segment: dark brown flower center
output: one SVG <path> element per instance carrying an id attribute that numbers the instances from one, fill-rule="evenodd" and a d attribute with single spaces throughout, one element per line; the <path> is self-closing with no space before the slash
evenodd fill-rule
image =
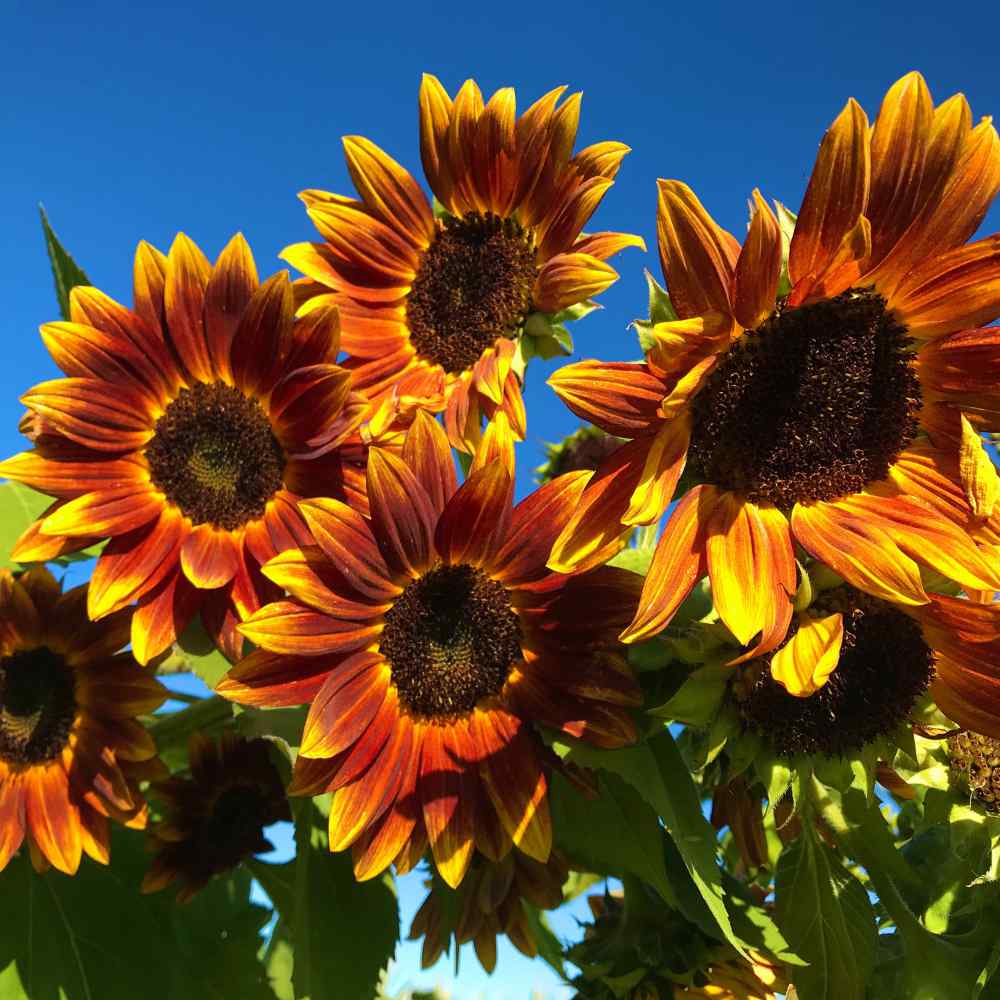
<path id="1" fill-rule="evenodd" d="M 13 766 L 31 766 L 55 759 L 66 746 L 76 713 L 75 681 L 72 669 L 67 666 L 63 658 L 45 646 L 17 652 L 0 661 L 0 759 Z"/>
<path id="2" fill-rule="evenodd" d="M 409 585 L 387 613 L 379 648 L 390 664 L 392 679 L 405 706 L 416 714 L 429 717 L 447 716 L 470 711 L 481 699 L 500 693 L 515 661 L 521 657 L 521 628 L 504 587 L 469 565 L 440 566 Z"/>
<path id="3" fill-rule="evenodd" d="M 536 252 L 532 238 L 514 219 L 503 219 L 491 213 L 469 213 L 461 218 L 448 218 L 424 254 L 406 302 L 407 323 L 413 345 L 420 356 L 454 374 L 468 370 L 498 338 L 514 334 L 530 309 L 532 291 L 537 271 Z"/>
<path id="4" fill-rule="evenodd" d="M 216 874 L 229 870 L 251 855 L 270 850 L 272 845 L 264 838 L 264 828 L 275 821 L 274 811 L 264 792 L 255 784 L 237 784 L 223 790 L 216 799 L 196 838 L 196 852 L 206 871 Z"/>
<path id="5" fill-rule="evenodd" d="M 851 290 L 832 299 L 777 312 L 756 330 L 748 332 L 728 350 L 695 399 L 689 461 L 694 472 L 707 482 L 740 493 L 755 503 L 765 501 L 787 509 L 797 502 L 832 500 L 861 490 L 867 483 L 884 478 L 891 464 L 915 436 L 921 400 L 920 384 L 912 363 L 912 340 L 887 310 L 883 297 L 870 290 Z"/>
<path id="6" fill-rule="evenodd" d="M 890 734 L 905 720 L 917 699 L 926 690 L 932 677 L 934 657 L 918 623 L 889 604 L 846 586 L 823 595 L 810 611 L 820 617 L 839 612 L 843 614 L 844 634 L 838 665 L 826 683 L 813 695 L 803 698 L 794 697 L 772 678 L 766 663 L 762 662 L 759 678 L 739 706 L 747 726 L 764 734 L 779 755 L 814 754 L 838 755 L 857 750 L 881 736 Z"/>
<path id="7" fill-rule="evenodd" d="M 258 401 L 223 383 L 201 383 L 180 392 L 156 423 L 155 435 L 145 451 L 153 483 L 195 524 L 208 523 L 229 531 L 261 516 L 269 499 L 282 487 L 285 458 L 265 412 Z"/>

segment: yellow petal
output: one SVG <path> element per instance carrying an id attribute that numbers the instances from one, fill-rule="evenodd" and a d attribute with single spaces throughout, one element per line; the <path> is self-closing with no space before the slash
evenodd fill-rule
<path id="1" fill-rule="evenodd" d="M 843 616 L 838 613 L 819 619 L 800 616 L 799 628 L 787 644 L 774 654 L 771 661 L 771 673 L 773 678 L 795 697 L 809 697 L 823 686 L 838 664 L 843 636 Z"/>
<path id="2" fill-rule="evenodd" d="M 959 457 L 959 468 L 962 484 L 974 514 L 978 517 L 988 518 L 993 514 L 997 501 L 1000 497 L 1000 476 L 984 446 L 982 439 L 963 413 L 961 417 L 962 433 Z"/>

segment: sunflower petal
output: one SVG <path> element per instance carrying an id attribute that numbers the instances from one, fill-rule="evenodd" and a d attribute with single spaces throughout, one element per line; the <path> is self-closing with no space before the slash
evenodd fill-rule
<path id="1" fill-rule="evenodd" d="M 189 582 L 180 568 L 176 567 L 155 589 L 145 596 L 132 617 L 131 628 L 131 639 L 133 655 L 139 664 L 144 666 L 166 649 L 181 635 L 198 609 L 202 596 L 195 586 Z"/>
<path id="2" fill-rule="evenodd" d="M 233 337 L 230 360 L 234 382 L 245 393 L 263 393 L 271 388 L 274 372 L 290 345 L 294 311 L 291 288 L 287 272 L 283 271 L 276 274 L 255 290 L 240 320 Z"/>
<path id="3" fill-rule="evenodd" d="M 449 206 L 452 187 L 451 175 L 447 149 L 447 137 L 452 111 L 452 101 L 436 77 L 425 73 L 422 78 L 419 95 L 421 159 L 425 175 L 432 190 L 444 205 Z"/>
<path id="4" fill-rule="evenodd" d="M 774 309 L 782 262 L 781 232 L 776 217 L 756 187 L 752 193 L 755 207 L 749 231 L 735 268 L 733 294 L 733 312 L 736 319 L 745 329 L 755 329 Z"/>
<path id="5" fill-rule="evenodd" d="M 182 364 L 193 380 L 210 382 L 213 376 L 212 367 L 203 321 L 205 292 L 211 273 L 211 267 L 201 250 L 185 234 L 179 233 L 173 242 L 168 257 L 164 295 L 165 316 L 170 339 Z"/>
<path id="6" fill-rule="evenodd" d="M 838 664 L 844 632 L 842 615 L 838 613 L 821 618 L 800 617 L 799 627 L 788 643 L 774 654 L 771 660 L 771 676 L 794 697 L 808 697 L 822 687 Z"/>
<path id="7" fill-rule="evenodd" d="M 495 463 L 472 473 L 447 504 L 437 524 L 433 545 L 443 561 L 452 564 L 466 563 L 478 566 L 488 562 L 495 548 L 505 540 L 510 523 L 513 483 L 505 464 Z"/>
<path id="8" fill-rule="evenodd" d="M 396 574 L 415 577 L 426 569 L 433 557 L 433 535 L 436 519 L 430 498 L 414 474 L 400 458 L 383 449 L 373 447 L 369 454 L 367 473 L 369 501 L 371 506 L 373 533 L 388 566 Z"/>
<path id="9" fill-rule="evenodd" d="M 639 481 L 630 498 L 630 504 L 622 519 L 622 524 L 637 525 L 651 524 L 660 518 L 669 505 L 685 465 L 690 437 L 690 418 L 685 414 L 672 420 L 663 422 L 653 440 L 645 461 Z"/>
<path id="10" fill-rule="evenodd" d="M 610 434 L 622 437 L 638 437 L 655 430 L 660 422 L 659 409 L 667 390 L 663 380 L 655 376 L 645 364 L 617 362 L 583 361 L 560 368 L 549 377 L 548 384 L 573 413 Z"/>
<path id="11" fill-rule="evenodd" d="M 84 494 L 62 505 L 41 522 L 41 529 L 47 534 L 54 535 L 103 537 L 123 534 L 143 526 L 158 517 L 163 506 L 162 498 L 150 487 L 139 489 L 132 485 Z"/>
<path id="12" fill-rule="evenodd" d="M 478 777 L 470 770 L 474 766 L 455 744 L 461 743 L 455 730 L 460 724 L 466 740 L 470 740 L 467 726 L 458 723 L 449 728 L 430 725 L 425 728 L 422 743 L 419 789 L 424 821 L 437 870 L 452 889 L 457 888 L 468 870 L 474 849 L 473 835 Z"/>
<path id="13" fill-rule="evenodd" d="M 60 760 L 33 770 L 24 779 L 25 822 L 32 839 L 50 864 L 60 871 L 73 876 L 78 869 L 82 852 L 82 843 L 78 807 L 71 802 L 68 778 Z"/>
<path id="14" fill-rule="evenodd" d="M 619 277 L 618 272 L 601 260 L 575 249 L 574 252 L 559 253 L 549 259 L 542 267 L 535 282 L 532 298 L 534 307 L 542 312 L 553 313 L 598 295 L 612 285 Z"/>
<path id="15" fill-rule="evenodd" d="M 231 380 L 230 355 L 233 339 L 242 316 L 259 284 L 256 267 L 250 248 L 242 234 L 236 234 L 220 254 L 211 273 L 205 290 L 204 311 L 205 336 L 215 376 L 225 381 Z"/>
<path id="16" fill-rule="evenodd" d="M 300 657 L 274 653 L 258 649 L 251 652 L 236 664 L 216 687 L 216 693 L 239 704 L 267 707 L 291 707 L 312 702 L 333 670 L 340 664 L 336 657 Z"/>
<path id="17" fill-rule="evenodd" d="M 370 644 L 381 632 L 381 625 L 338 619 L 312 610 L 290 601 L 279 601 L 265 606 L 239 625 L 239 631 L 253 643 L 272 652 L 293 655 L 319 656 L 334 653 L 343 654 L 356 651 Z"/>

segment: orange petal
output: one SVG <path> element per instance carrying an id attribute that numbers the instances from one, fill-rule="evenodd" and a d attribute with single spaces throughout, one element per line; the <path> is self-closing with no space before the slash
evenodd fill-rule
<path id="1" fill-rule="evenodd" d="M 924 78 L 918 72 L 910 72 L 895 83 L 886 94 L 871 134 L 871 190 L 866 214 L 871 221 L 873 231 L 872 260 L 875 264 L 889 252 L 909 225 L 916 213 L 934 115 L 932 100 Z"/>
<path id="2" fill-rule="evenodd" d="M 1000 693 L 995 685 L 980 683 L 966 694 L 953 688 L 955 667 L 946 659 L 938 660 L 936 679 L 931 683 L 930 694 L 937 706 L 950 718 L 964 728 L 1000 740 Z"/>
<path id="3" fill-rule="evenodd" d="M 229 531 L 218 529 L 209 524 L 201 524 L 194 528 L 181 547 L 180 562 L 186 576 L 197 588 L 212 589 L 220 587 L 232 580 L 239 566 L 238 542 Z"/>
<path id="4" fill-rule="evenodd" d="M 858 103 L 851 99 L 824 136 L 798 217 L 789 252 L 789 273 L 793 286 L 808 275 L 821 273 L 841 246 L 845 236 L 857 223 L 858 217 L 864 213 L 870 186 L 870 155 L 867 117 Z"/>
<path id="5" fill-rule="evenodd" d="M 338 619 L 312 610 L 290 601 L 279 601 L 265 606 L 239 625 L 239 631 L 254 644 L 273 652 L 294 655 L 318 656 L 333 653 L 348 653 L 369 645 L 381 631 L 381 625 Z"/>
<path id="6" fill-rule="evenodd" d="M 294 312 L 291 287 L 287 272 L 278 272 L 255 290 L 233 335 L 230 359 L 233 378 L 237 387 L 248 393 L 262 393 L 270 389 L 273 384 L 274 373 L 290 344 Z"/>
<path id="7" fill-rule="evenodd" d="M 603 461 L 587 486 L 576 510 L 554 543 L 548 562 L 549 568 L 560 573 L 578 572 L 603 564 L 620 550 L 632 528 L 621 523 L 641 478 L 654 438 L 646 436 L 622 446 Z"/>
<path id="8" fill-rule="evenodd" d="M 362 652 L 342 662 L 330 674 L 313 700 L 305 723 L 300 752 L 306 758 L 331 757 L 350 747 L 369 725 L 385 698 L 389 680 L 389 669 L 378 653 Z"/>
<path id="9" fill-rule="evenodd" d="M 580 237 L 573 246 L 573 252 L 589 255 L 600 260 L 605 260 L 627 248 L 634 247 L 646 252 L 646 245 L 642 237 L 633 234 L 612 232 L 597 232 Z"/>
<path id="10" fill-rule="evenodd" d="M 227 382 L 231 380 L 230 355 L 231 345 L 240 320 L 259 284 L 256 266 L 250 249 L 242 234 L 236 234 L 220 254 L 209 278 L 205 292 L 204 314 L 205 336 L 215 376 Z"/>
<path id="11" fill-rule="evenodd" d="M 54 496 L 74 497 L 86 492 L 104 491 L 128 486 L 139 491 L 148 480 L 148 475 L 137 462 L 127 459 L 106 459 L 97 455 L 86 461 L 72 461 L 46 457 L 36 451 L 18 453 L 0 463 L 0 475 Z"/>
<path id="12" fill-rule="evenodd" d="M 5 773 L 0 780 L 0 873 L 4 870 L 14 854 L 21 846 L 25 835 L 24 822 L 23 785 L 21 777 Z"/>
<path id="13" fill-rule="evenodd" d="M 383 449 L 374 448 L 370 450 L 367 471 L 368 492 L 372 515 L 372 532 L 390 569 L 397 574 L 415 577 L 428 567 L 433 555 L 433 535 L 436 519 L 431 502 L 426 492 L 413 473 L 400 458 Z"/>
<path id="14" fill-rule="evenodd" d="M 180 232 L 174 240 L 168 256 L 164 294 L 165 315 L 170 339 L 184 368 L 194 380 L 210 382 L 214 376 L 203 321 L 205 292 L 211 273 L 211 267 L 201 250 L 184 234 Z"/>
<path id="15" fill-rule="evenodd" d="M 546 563 L 555 540 L 568 521 L 592 475 L 586 471 L 576 471 L 556 478 L 530 494 L 514 507 L 507 539 L 493 557 L 491 564 L 492 573 L 501 582 L 514 587 L 540 578 L 548 573 Z"/>
<path id="16" fill-rule="evenodd" d="M 51 865 L 66 874 L 73 875 L 78 869 L 81 858 L 82 846 L 78 807 L 71 802 L 68 778 L 60 760 L 34 769 L 24 777 L 25 823 L 33 841 Z"/>
<path id="17" fill-rule="evenodd" d="M 131 628 L 132 653 L 141 665 L 145 665 L 170 646 L 188 625 L 201 603 L 202 595 L 185 577 L 178 566 L 152 591 L 146 595 L 132 617 Z"/>
<path id="18" fill-rule="evenodd" d="M 326 303 L 314 307 L 306 314 L 298 317 L 293 324 L 292 341 L 285 364 L 289 370 L 316 364 L 335 363 L 341 346 L 341 312 L 336 304 Z"/>
<path id="19" fill-rule="evenodd" d="M 119 452 L 139 449 L 152 438 L 154 421 L 157 411 L 155 402 L 142 390 L 122 384 L 113 385 L 97 379 L 83 378 L 65 378 L 37 384 L 20 398 L 32 411 L 44 417 L 62 434 L 85 447 L 104 452 Z"/>
<path id="20" fill-rule="evenodd" d="M 315 499 L 300 502 L 299 508 L 318 545 L 341 571 L 352 585 L 367 597 L 379 602 L 397 596 L 401 589 L 392 583 L 388 567 L 376 543 L 368 522 L 357 512 L 340 501 L 329 499 Z"/>
<path id="21" fill-rule="evenodd" d="M 964 151 L 972 130 L 972 112 L 964 95 L 957 93 L 934 109 L 923 173 L 919 183 L 917 205 L 919 211 L 942 190 L 952 176 L 955 166 Z"/>
<path id="22" fill-rule="evenodd" d="M 960 246 L 971 237 L 982 221 L 1000 186 L 1000 141 L 990 121 L 984 121 L 971 132 L 948 180 L 936 195 L 929 200 L 885 259 L 868 277 L 889 301 L 890 306 L 894 305 L 894 292 L 909 272 L 923 261 L 937 257 Z"/>
<path id="23" fill-rule="evenodd" d="M 473 835 L 475 814 L 477 777 L 471 769 L 476 765 L 467 758 L 475 754 L 462 755 L 457 730 L 461 726 L 466 740 L 470 740 L 467 725 L 460 721 L 449 727 L 430 725 L 425 728 L 422 745 L 419 786 L 424 821 L 437 870 L 450 888 L 457 888 L 467 872 L 474 849 Z"/>
<path id="24" fill-rule="evenodd" d="M 155 523 L 111 539 L 99 558 L 90 581 L 88 592 L 87 613 L 92 620 L 97 620 L 125 606 L 153 589 L 167 574 L 175 564 L 185 532 L 182 515 L 173 507 L 165 507 Z"/>
<path id="25" fill-rule="evenodd" d="M 690 414 L 684 415 L 663 423 L 653 439 L 638 484 L 632 494 L 629 507 L 622 519 L 622 524 L 633 525 L 651 524 L 659 519 L 669 506 L 685 464 L 690 437 Z"/>
<path id="26" fill-rule="evenodd" d="M 493 417 L 487 425 L 483 438 L 476 450 L 469 472 L 470 475 L 490 465 L 496 464 L 505 469 L 513 482 L 515 474 L 515 463 L 514 436 L 507 413 L 501 409 Z"/>
<path id="27" fill-rule="evenodd" d="M 771 659 L 771 676 L 794 697 L 808 697 L 822 687 L 838 664 L 843 637 L 843 616 L 838 613 L 821 618 L 812 618 L 806 615 L 800 615 L 798 629 L 786 645 L 776 652 Z"/>
<path id="28" fill-rule="evenodd" d="M 634 619 L 621 635 L 622 642 L 630 643 L 654 636 L 664 629 L 695 584 L 707 571 L 706 546 L 706 528 L 721 498 L 713 487 L 702 485 L 694 488 L 684 495 L 672 513 L 659 540 L 647 575 Z"/>
<path id="29" fill-rule="evenodd" d="M 679 181 L 658 180 L 659 195 L 657 221 L 661 264 L 674 308 L 681 319 L 713 312 L 732 314 L 730 292 L 734 271 L 736 245 L 732 237 L 717 225 L 688 186 Z"/>
<path id="30" fill-rule="evenodd" d="M 499 711 L 477 714 L 477 731 L 482 759 L 480 772 L 490 800 L 501 824 L 516 846 L 530 857 L 543 863 L 547 862 L 550 854 L 552 833 L 547 796 L 547 785 L 532 738 L 524 724 L 512 716 Z M 486 748 L 499 743 L 498 748 L 491 751 Z"/>
<path id="31" fill-rule="evenodd" d="M 349 371 L 337 365 L 328 363 L 302 367 L 288 373 L 274 386 L 269 405 L 270 415 L 280 440 L 289 454 L 307 456 L 321 453 L 339 431 L 338 421 L 352 391 L 352 377 Z"/>
<path id="32" fill-rule="evenodd" d="M 158 517 L 163 505 L 162 497 L 150 487 L 143 489 L 131 485 L 91 493 L 87 493 L 62 505 L 41 522 L 41 528 L 46 534 L 75 536 L 79 535 L 100 537 L 119 535 L 143 526 Z"/>
<path id="33" fill-rule="evenodd" d="M 287 707 L 308 704 L 315 698 L 333 669 L 340 667 L 335 658 L 300 657 L 277 654 L 258 649 L 251 652 L 238 663 L 216 687 L 216 693 L 241 704 L 268 707 Z"/>
<path id="34" fill-rule="evenodd" d="M 447 504 L 438 522 L 434 538 L 434 547 L 445 563 L 480 565 L 488 561 L 494 550 L 505 538 L 509 526 L 513 488 L 513 483 L 506 467 L 498 462 L 471 474 Z"/>
<path id="35" fill-rule="evenodd" d="M 165 325 L 165 311 L 164 307 L 167 259 L 160 251 L 145 241 L 140 241 L 135 252 L 133 275 L 134 306 L 136 314 L 142 318 L 151 330 L 162 336 Z"/>
<path id="36" fill-rule="evenodd" d="M 815 557 L 829 566 L 850 584 L 877 597 L 899 604 L 918 605 L 926 603 L 928 599 L 922 584 L 918 565 L 895 544 L 893 540 L 880 526 L 841 510 L 838 503 L 817 502 L 812 504 L 796 504 L 790 518 L 795 539 Z"/>
<path id="37" fill-rule="evenodd" d="M 983 439 L 962 414 L 961 419 L 961 441 L 959 457 L 959 472 L 961 481 L 974 516 L 981 518 L 989 518 L 993 514 L 1000 497 L 1000 475 L 996 466 L 984 446 Z"/>
<path id="38" fill-rule="evenodd" d="M 411 468 L 427 494 L 435 513 L 439 515 L 458 487 L 454 461 L 447 437 L 440 423 L 425 410 L 419 410 L 405 438 L 403 448 L 403 462 Z"/>
<path id="39" fill-rule="evenodd" d="M 918 263 L 900 284 L 893 296 L 892 307 L 899 322 L 906 326 L 909 335 L 922 339 L 930 339 L 958 330 L 977 326 L 995 319 L 1000 313 L 1000 236 L 992 236 Z"/>
<path id="40" fill-rule="evenodd" d="M 556 254 L 545 263 L 536 280 L 532 296 L 533 304 L 538 311 L 553 313 L 598 295 L 612 285 L 619 277 L 617 271 L 599 259 L 574 249 L 574 252 Z"/>
<path id="41" fill-rule="evenodd" d="M 434 235 L 434 221 L 430 206 L 418 184 L 404 168 L 373 143 L 360 136 L 347 136 L 343 141 L 348 169 L 357 190 L 372 213 L 411 240 L 415 247 L 422 249 L 429 245 Z"/>
<path id="42" fill-rule="evenodd" d="M 583 361 L 560 368 L 549 377 L 548 384 L 573 413 L 610 434 L 623 437 L 637 437 L 658 430 L 659 408 L 667 391 L 663 380 L 655 376 L 645 364 L 618 362 Z"/>
<path id="43" fill-rule="evenodd" d="M 824 298 L 832 298 L 857 283 L 870 255 L 872 245 L 871 226 L 866 216 L 862 215 L 843 237 L 841 243 L 829 256 L 824 258 L 824 265 L 818 272 L 811 272 L 799 281 L 788 296 L 788 305 L 796 306 Z"/>
<path id="44" fill-rule="evenodd" d="M 733 314 L 744 329 L 754 329 L 773 312 L 782 263 L 781 232 L 776 217 L 756 187 L 753 192 L 755 207 L 749 231 L 735 268 L 733 292 Z"/>
<path id="45" fill-rule="evenodd" d="M 446 142 L 452 111 L 452 101 L 436 77 L 425 73 L 422 78 L 419 95 L 421 159 L 425 175 L 432 190 L 444 205 L 450 205 L 451 181 Z"/>
<path id="46" fill-rule="evenodd" d="M 544 226 L 543 233 L 538 249 L 539 259 L 545 260 L 571 248 L 580 235 L 584 226 L 596 210 L 606 193 L 613 185 L 613 181 L 607 178 L 591 177 L 578 186 L 569 197 L 564 200 L 557 214 Z"/>

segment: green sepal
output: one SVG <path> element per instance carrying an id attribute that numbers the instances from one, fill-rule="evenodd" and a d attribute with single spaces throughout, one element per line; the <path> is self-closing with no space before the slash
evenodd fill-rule
<path id="1" fill-rule="evenodd" d="M 777 292 L 778 297 L 786 296 L 791 290 L 792 285 L 789 274 L 788 264 L 791 241 L 798 216 L 776 199 L 775 207 L 781 235 L 782 249 L 782 263 Z"/>
<path id="2" fill-rule="evenodd" d="M 92 284 L 87 276 L 63 247 L 50 225 L 44 207 L 39 205 L 40 217 L 53 276 L 60 313 L 64 320 L 70 320 L 70 291 L 75 286 Z"/>

